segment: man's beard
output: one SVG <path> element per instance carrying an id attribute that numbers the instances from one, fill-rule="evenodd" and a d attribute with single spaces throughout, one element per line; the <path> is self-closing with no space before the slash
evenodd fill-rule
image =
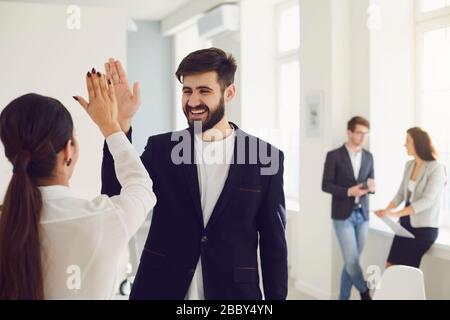
<path id="1" fill-rule="evenodd" d="M 199 110 L 204 109 L 207 116 L 205 120 L 200 122 L 202 122 L 202 133 L 212 128 L 219 122 L 222 120 L 225 114 L 225 106 L 223 94 L 219 103 L 215 110 L 211 112 L 210 108 L 205 104 L 201 104 L 195 107 L 190 106 L 186 103 L 185 108 L 184 106 L 183 111 L 187 119 L 188 124 L 190 128 L 194 128 L 194 123 L 201 120 L 191 120 L 189 117 L 189 112 L 192 110 Z"/>

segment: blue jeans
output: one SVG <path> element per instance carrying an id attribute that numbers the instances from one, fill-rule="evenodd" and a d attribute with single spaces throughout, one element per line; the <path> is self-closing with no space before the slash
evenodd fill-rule
<path id="1" fill-rule="evenodd" d="M 369 223 L 365 220 L 361 208 L 353 211 L 350 217 L 345 220 L 333 220 L 334 227 L 344 260 L 344 266 L 341 277 L 340 300 L 348 300 L 350 296 L 352 285 L 356 287 L 360 293 L 367 292 L 367 284 L 364 278 L 359 259 L 363 249 L 368 232 Z"/>

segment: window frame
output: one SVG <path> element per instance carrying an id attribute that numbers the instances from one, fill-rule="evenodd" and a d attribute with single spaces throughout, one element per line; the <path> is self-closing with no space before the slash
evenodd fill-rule
<path id="1" fill-rule="evenodd" d="M 288 0 L 280 3 L 275 6 L 274 11 L 275 33 L 274 32 L 275 64 L 275 73 L 276 77 L 275 88 L 275 100 L 278 104 L 280 100 L 280 91 L 278 85 L 280 81 L 282 65 L 297 61 L 299 65 L 299 78 L 301 73 L 300 68 L 300 56 L 301 38 L 299 41 L 299 47 L 284 52 L 280 52 L 279 47 L 280 19 L 282 12 L 298 5 L 298 15 L 300 20 L 300 4 L 298 0 Z M 286 207 L 288 211 L 299 212 L 300 184 L 298 188 L 297 196 L 291 196 L 291 193 L 287 190 L 285 190 L 286 202 Z M 281 119 L 278 112 L 275 112 L 274 123 L 275 127 L 281 129 Z M 300 135 L 300 127 L 301 123 L 299 117 L 298 122 L 298 138 Z M 298 107 L 300 111 L 300 99 L 301 93 L 299 87 L 299 103 Z"/>
<path id="2" fill-rule="evenodd" d="M 450 15 L 450 3 L 448 6 L 441 8 L 436 9 L 428 12 L 423 12 L 422 9 L 422 0 L 416 0 L 415 3 L 416 10 L 415 8 L 416 23 L 423 22 L 429 20 L 436 19 L 445 16 Z"/>
<path id="3" fill-rule="evenodd" d="M 424 87 L 424 74 L 423 70 L 424 48 L 424 33 L 448 27 L 450 28 L 450 6 L 434 10 L 426 13 L 422 12 L 421 7 L 422 0 L 416 0 L 415 39 L 415 88 L 416 86 L 415 95 L 414 117 L 416 123 L 420 125 L 424 124 L 424 112 L 426 112 L 426 108 L 422 105 L 422 98 Z M 445 202 L 444 209 L 446 209 L 440 219 L 441 227 L 450 230 L 450 213 L 449 196 L 449 186 L 447 186 L 445 191 L 447 193 L 444 197 Z"/>

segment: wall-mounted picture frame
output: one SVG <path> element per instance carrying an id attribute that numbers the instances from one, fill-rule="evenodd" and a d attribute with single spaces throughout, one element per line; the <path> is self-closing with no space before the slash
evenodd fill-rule
<path id="1" fill-rule="evenodd" d="M 309 138 L 320 138 L 322 134 L 322 126 L 323 106 L 324 96 L 323 92 L 318 91 L 316 92 L 308 92 L 305 96 L 304 100 L 305 108 L 305 124 L 306 136 Z"/>

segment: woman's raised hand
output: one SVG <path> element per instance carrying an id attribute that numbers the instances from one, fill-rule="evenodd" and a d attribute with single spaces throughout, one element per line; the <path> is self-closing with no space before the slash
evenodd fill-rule
<path id="1" fill-rule="evenodd" d="M 86 82 L 89 99 L 89 103 L 80 96 L 74 96 L 73 98 L 78 101 L 81 106 L 85 109 L 91 118 L 97 125 L 102 132 L 105 138 L 114 133 L 122 131 L 118 121 L 118 107 L 114 91 L 114 87 L 111 82 L 106 80 L 105 75 L 95 71 L 93 67 L 92 72 L 86 73 Z"/>

